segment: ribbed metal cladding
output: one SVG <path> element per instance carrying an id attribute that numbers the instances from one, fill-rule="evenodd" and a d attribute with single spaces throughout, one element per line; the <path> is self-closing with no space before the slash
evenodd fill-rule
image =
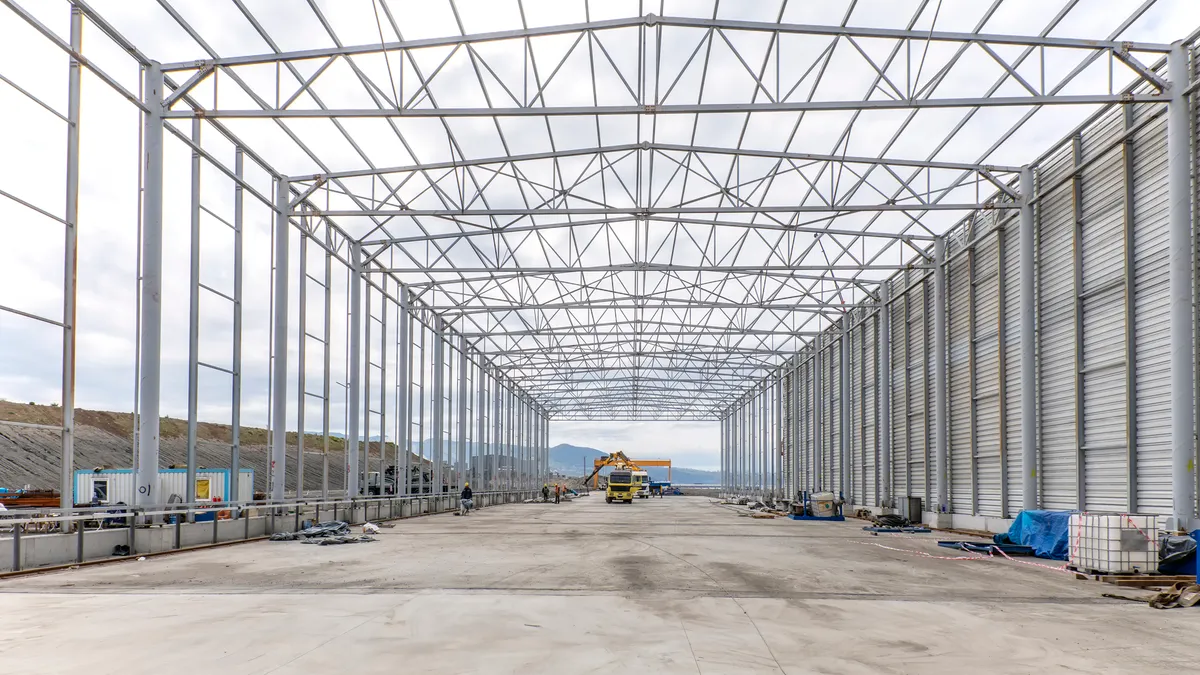
<path id="1" fill-rule="evenodd" d="M 1001 487 L 1004 494 L 1001 516 L 1010 517 L 1021 511 L 1023 500 L 1021 467 L 1023 422 L 1021 404 L 1022 369 L 1021 352 L 1021 308 L 1019 234 L 1018 225 L 1014 222 L 1003 226 L 997 234 L 995 255 L 1000 270 L 998 299 L 1002 306 L 997 322 L 1002 348 L 1000 374 L 1001 379 L 1000 416 L 1003 483 Z"/>
<path id="2" fill-rule="evenodd" d="M 862 378 L 859 384 L 862 395 L 862 417 L 860 421 L 862 433 L 862 445 L 864 456 L 864 489 L 862 503 L 876 506 L 880 505 L 880 493 L 878 429 L 876 412 L 878 404 L 877 378 L 878 358 L 878 335 L 879 317 L 877 313 L 866 318 L 859 330 L 860 340 L 858 352 L 862 361 Z"/>
<path id="3" fill-rule="evenodd" d="M 1123 224 L 1125 207 L 1124 168 L 1120 160 L 1121 146 L 1113 143 L 1124 130 L 1123 116 L 1108 116 L 1079 136 L 1076 153 L 1078 162 L 1086 163 L 1071 180 L 1075 195 L 1077 220 L 1075 241 L 1078 384 L 1076 421 L 1084 479 L 1081 507 L 1088 510 L 1119 511 L 1126 506 L 1126 381 L 1124 296 L 1125 292 Z"/>
<path id="4" fill-rule="evenodd" d="M 908 426 L 907 422 L 906 359 L 906 345 L 905 298 L 898 293 L 904 288 L 904 279 L 908 276 L 907 272 L 898 279 L 893 279 L 890 310 L 891 320 L 891 330 L 890 343 L 892 348 L 891 363 L 891 384 L 892 494 L 895 499 L 910 495 L 907 444 Z"/>
<path id="5" fill-rule="evenodd" d="M 974 251 L 973 319 L 975 375 L 974 390 L 975 419 L 976 511 L 979 515 L 1001 516 L 1003 470 L 1001 439 L 1002 416 L 1001 411 L 1000 305 L 1001 270 L 998 252 L 999 242 L 996 234 L 988 234 L 979 241 Z M 995 231 L 996 216 L 985 219 L 989 231 Z"/>
<path id="6" fill-rule="evenodd" d="M 909 387 L 908 398 L 908 447 L 910 479 L 909 496 L 922 497 L 926 510 L 931 510 L 935 502 L 931 497 L 931 465 L 929 425 L 931 392 L 927 385 L 929 381 L 929 348 L 928 344 L 932 323 L 932 315 L 927 310 L 931 281 L 923 279 L 914 283 L 907 295 L 908 303 L 908 357 L 907 367 Z"/>
<path id="7" fill-rule="evenodd" d="M 1134 209 L 1135 225 L 1134 238 L 1136 394 L 1136 442 L 1137 448 L 1136 491 L 1138 512 L 1163 514 L 1172 512 L 1171 470 L 1170 359 L 1168 273 L 1168 208 L 1166 176 L 1166 124 L 1159 108 L 1135 107 L 1135 124 L 1140 126 L 1133 136 Z M 1147 116 L 1157 114 L 1155 119 L 1146 121 Z"/>
<path id="8" fill-rule="evenodd" d="M 849 349 L 851 369 L 849 387 L 851 398 L 849 418 L 850 426 L 851 488 L 850 492 L 856 504 L 866 503 L 865 496 L 864 473 L 863 430 L 862 369 L 863 365 L 860 349 L 862 334 L 861 328 L 857 326 L 862 312 L 852 311 L 850 317 L 850 325 L 854 327 L 849 333 Z"/>
<path id="9" fill-rule="evenodd" d="M 948 405 L 950 506 L 954 514 L 1011 517 L 1022 508 L 1022 381 L 1034 376 L 1036 393 L 1039 493 L 1043 507 L 1169 514 L 1172 508 L 1167 234 L 1166 141 L 1163 106 L 1140 104 L 1104 111 L 1035 164 L 1035 373 L 1022 373 L 1019 226 L 1015 210 L 982 211 L 945 235 L 948 248 Z M 850 433 L 849 491 L 859 504 L 880 505 L 884 473 L 889 475 L 895 497 L 918 496 L 932 505 L 931 273 L 916 267 L 889 278 L 890 302 L 884 309 L 855 309 L 849 314 L 849 391 L 844 401 L 841 393 L 842 323 L 837 323 L 821 337 L 819 359 L 809 345 L 796 356 L 794 395 L 791 369 L 784 376 L 784 427 L 797 429 L 782 438 L 789 489 L 842 489 L 841 434 Z M 878 411 L 879 328 L 883 311 L 890 317 L 890 409 Z M 890 419 L 891 465 L 880 465 L 877 419 L 884 414 Z M 842 405 L 848 406 L 848 422 L 842 419 Z"/>
<path id="10" fill-rule="evenodd" d="M 972 456 L 972 406 L 971 389 L 973 362 L 971 317 L 970 312 L 972 251 L 964 247 L 966 235 L 973 232 L 975 228 L 966 228 L 961 237 L 947 237 L 947 255 L 951 256 L 947 277 L 949 302 L 948 313 L 948 370 L 949 386 L 948 395 L 950 466 L 950 498 L 952 510 L 972 511 L 974 464 Z"/>
<path id="11" fill-rule="evenodd" d="M 823 371 L 822 382 L 826 403 L 824 411 L 823 438 L 822 484 L 829 490 L 836 492 L 841 491 L 841 438 L 842 434 L 841 413 L 840 373 L 841 361 L 840 337 L 838 332 L 830 333 L 830 339 L 823 344 L 822 363 Z"/>
<path id="12" fill-rule="evenodd" d="M 1074 267 L 1073 252 L 1074 206 L 1068 179 L 1075 169 L 1070 145 L 1059 149 L 1038 173 L 1039 195 L 1037 242 L 1038 334 L 1039 376 L 1040 452 L 1039 476 L 1043 507 L 1053 509 L 1073 509 L 1077 507 L 1077 457 L 1074 395 L 1075 379 Z"/>

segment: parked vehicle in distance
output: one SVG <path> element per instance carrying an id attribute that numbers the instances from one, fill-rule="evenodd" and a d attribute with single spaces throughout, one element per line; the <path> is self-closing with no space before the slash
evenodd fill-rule
<path id="1" fill-rule="evenodd" d="M 636 488 L 636 497 L 643 499 L 648 498 L 650 493 L 650 479 L 647 471 L 641 470 L 635 470 L 630 473 L 632 473 L 633 483 Z"/>
<path id="2" fill-rule="evenodd" d="M 606 503 L 611 503 L 615 501 L 622 501 L 626 503 L 632 503 L 637 487 L 634 483 L 633 472 L 625 469 L 616 469 L 608 476 L 608 485 L 606 491 Z"/>

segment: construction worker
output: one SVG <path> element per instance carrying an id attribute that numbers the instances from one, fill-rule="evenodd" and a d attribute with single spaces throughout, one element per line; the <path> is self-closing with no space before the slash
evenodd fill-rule
<path id="1" fill-rule="evenodd" d="M 465 516 L 473 507 L 473 493 L 470 487 L 469 483 L 464 483 L 464 487 L 460 495 L 460 513 Z"/>
<path id="2" fill-rule="evenodd" d="M 548 484 L 544 484 L 542 490 L 543 501 L 549 502 L 549 489 Z"/>
<path id="3" fill-rule="evenodd" d="M 555 503 L 558 504 L 560 503 L 561 494 L 562 490 L 562 486 L 559 484 L 555 484 Z"/>

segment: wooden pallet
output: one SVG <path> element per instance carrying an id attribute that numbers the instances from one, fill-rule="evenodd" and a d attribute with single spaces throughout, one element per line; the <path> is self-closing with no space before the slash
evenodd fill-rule
<path id="1" fill-rule="evenodd" d="M 1180 582 L 1195 584 L 1197 578 L 1193 575 L 1125 574 L 1112 574 L 1095 570 L 1084 570 L 1071 566 L 1067 568 L 1075 573 L 1076 579 L 1098 581 L 1124 587 L 1144 588 L 1157 587 L 1168 587 Z"/>

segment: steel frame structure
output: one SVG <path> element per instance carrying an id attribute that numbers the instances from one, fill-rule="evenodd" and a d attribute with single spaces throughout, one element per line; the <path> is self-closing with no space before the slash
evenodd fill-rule
<path id="1" fill-rule="evenodd" d="M 290 428 L 304 429 L 308 403 L 319 402 L 327 452 L 334 386 L 341 386 L 346 410 L 347 482 L 351 495 L 366 489 L 372 437 L 418 446 L 435 486 L 471 478 L 528 487 L 545 474 L 548 420 L 722 420 L 729 487 L 782 492 L 785 467 L 774 450 L 789 436 L 768 419 L 784 420 L 782 399 L 805 397 L 812 409 L 804 434 L 816 447 L 811 475 L 847 472 L 849 317 L 886 300 L 889 276 L 933 274 L 944 290 L 944 232 L 982 211 L 1016 218 L 1022 225 L 1021 311 L 1033 312 L 1032 214 L 1038 200 L 1026 163 L 992 160 L 1011 155 L 1014 140 L 1043 110 L 1077 110 L 1082 117 L 1104 105 L 1164 105 L 1172 128 L 1172 245 L 1191 245 L 1189 95 L 1195 86 L 1180 45 L 1122 39 L 1157 3 L 1147 0 L 1116 24 L 1109 35 L 1055 38 L 1056 28 L 1081 8 L 1071 0 L 1034 30 L 997 34 L 988 28 L 1005 1 L 980 3 L 971 30 L 939 30 L 938 5 L 922 1 L 896 28 L 862 28 L 852 1 L 839 22 L 794 21 L 792 2 L 779 1 L 771 20 L 726 17 L 715 2 L 710 16 L 674 16 L 640 1 L 634 16 L 591 18 L 598 9 L 583 0 L 583 21 L 565 23 L 531 21 L 523 3 L 507 30 L 467 30 L 472 16 L 446 0 L 451 29 L 406 36 L 403 11 L 384 0 L 367 0 L 378 39 L 344 40 L 370 16 L 308 0 L 304 18 L 314 44 L 287 48 L 272 17 L 258 15 L 242 0 L 221 3 L 265 47 L 222 55 L 194 11 L 167 0 L 146 3 L 188 44 L 188 56 L 163 63 L 126 37 L 99 0 L 63 0 L 70 7 L 70 35 L 63 37 L 16 0 L 2 0 L 6 20 L 22 21 L 71 57 L 68 113 L 62 115 L 15 83 L 8 84 L 68 122 L 68 199 L 62 218 L 13 193 L 0 194 L 63 224 L 68 264 L 76 256 L 80 74 L 85 70 L 139 111 L 144 125 L 137 414 L 139 498 L 148 504 L 159 458 L 164 145 L 170 141 L 192 152 L 188 466 L 194 467 L 200 371 L 221 371 L 231 377 L 237 463 L 242 340 L 236 328 L 230 365 L 201 360 L 200 299 L 205 293 L 229 300 L 237 327 L 241 323 L 242 203 L 247 198 L 272 210 L 270 495 L 285 497 Z M 1171 318 L 1176 451 L 1192 449 L 1191 257 L 1173 256 Z M 63 328 L 63 485 L 75 463 L 71 458 L 74 354 L 74 266 L 67 264 L 62 318 L 42 316 L 5 305 L 1 309 Z M 199 243 L 210 216 L 234 231 L 236 280 L 229 292 L 205 283 Z M 84 23 L 122 50 L 143 74 L 140 91 L 88 56 L 81 43 Z M 334 383 L 332 370 L 334 261 L 347 270 L 346 381 Z M 237 206 L 225 220 L 207 202 L 201 171 L 211 170 L 233 189 Z M 945 390 L 935 392 L 937 478 L 939 505 L 945 505 Z M 801 392 L 779 369 L 810 367 L 813 390 Z M 930 346 L 939 375 L 946 357 L 943 315 Z M 321 333 L 309 331 L 310 285 L 320 290 Z M 298 436 L 293 489 L 304 493 L 304 434 Z M 860 143 L 862 129 L 876 120 L 891 119 L 887 134 Z M 1015 111 L 982 131 L 974 121 L 985 110 Z M 1024 443 L 1028 500 L 1037 443 Z M 840 448 L 823 448 L 823 425 L 841 429 Z M 1033 359 L 1033 331 L 1023 328 L 1023 359 Z M 1034 383 L 1022 381 L 1022 406 L 1034 406 Z M 269 176 L 271 188 L 248 178 L 246 163 Z M 310 351 L 321 355 L 319 378 L 307 368 Z M 392 462 L 409 470 L 412 455 L 396 450 Z M 479 459 L 500 446 L 505 460 Z M 968 128 L 982 139 L 961 144 Z"/>

